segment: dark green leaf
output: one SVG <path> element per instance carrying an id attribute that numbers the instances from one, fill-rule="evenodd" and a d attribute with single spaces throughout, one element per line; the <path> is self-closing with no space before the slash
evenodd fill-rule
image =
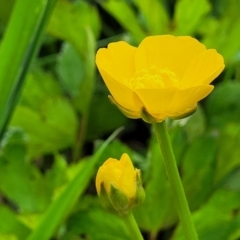
<path id="1" fill-rule="evenodd" d="M 213 137 L 204 135 L 206 136 L 196 139 L 190 145 L 187 149 L 184 155 L 183 160 L 181 167 L 181 171 L 182 179 L 183 184 L 190 208 L 193 210 L 195 210 L 209 198 L 214 188 L 214 184 L 213 182 L 215 170 L 215 164 L 217 149 L 217 139 Z"/>
<path id="2" fill-rule="evenodd" d="M 230 191 L 222 189 L 219 189 L 203 207 L 193 214 L 193 220 L 200 240 L 237 240 L 239 235 L 240 216 L 236 210 L 239 209 L 240 204 L 239 201 L 240 196 L 240 192 Z M 172 239 L 173 240 L 186 240 L 179 225 L 176 231 Z"/>
<path id="3" fill-rule="evenodd" d="M 168 14 L 164 8 L 162 2 L 163 1 L 153 0 L 150 1 L 146 0 L 134 0 L 134 2 L 138 7 L 140 9 L 149 31 L 152 35 L 159 34 L 163 34 L 167 32 L 168 31 L 169 23 L 169 18 Z"/>
<path id="4" fill-rule="evenodd" d="M 59 76 L 59 79 L 62 85 L 65 90 L 70 96 L 75 97 L 79 95 L 81 82 L 84 81 L 85 71 L 83 62 L 79 55 L 76 51 L 72 46 L 72 45 L 65 43 L 67 44 L 64 44 L 58 60 L 57 67 L 57 72 Z"/>
<path id="5" fill-rule="evenodd" d="M 82 234 L 87 235 L 89 239 L 100 240 L 129 240 L 128 233 L 124 223 L 121 218 L 116 215 L 110 214 L 100 207 L 92 207 L 78 212 L 76 212 L 69 220 L 68 225 L 69 231 L 79 235 Z"/>
<path id="6" fill-rule="evenodd" d="M 225 82 L 218 85 L 216 87 L 212 94 L 207 98 L 206 108 L 208 117 L 210 120 L 210 126 L 214 128 L 218 128 L 229 122 L 234 122 L 238 123 L 240 120 L 240 84 L 236 82 L 232 82 L 228 81 L 230 82 Z"/>
<path id="7" fill-rule="evenodd" d="M 94 139 L 98 137 L 108 133 L 119 127 L 126 125 L 128 121 L 128 120 L 115 106 L 111 104 L 107 96 L 107 93 L 96 93 L 93 97 L 90 108 L 89 119 L 87 131 L 87 138 L 90 139 Z"/>
<path id="8" fill-rule="evenodd" d="M 180 0 L 182 1 L 177 1 L 175 8 L 174 21 L 175 27 L 174 32 L 173 30 L 174 35 L 192 35 L 197 29 L 204 18 L 209 12 L 211 8 L 209 2 L 206 0 L 193 0 L 195 1 L 189 0 Z"/>
<path id="9" fill-rule="evenodd" d="M 133 37 L 135 40 L 135 42 L 139 43 L 146 35 L 146 34 L 141 27 L 138 20 L 136 15 L 133 10 L 132 6 L 125 1 L 107 0 L 109 1 L 99 1 L 99 2 L 104 9 L 108 12 L 121 24 L 123 28 L 129 32 Z"/>

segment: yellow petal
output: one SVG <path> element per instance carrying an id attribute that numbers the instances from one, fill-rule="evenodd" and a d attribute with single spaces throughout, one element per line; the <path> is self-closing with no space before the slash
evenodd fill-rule
<path id="1" fill-rule="evenodd" d="M 132 113 L 133 117 L 138 118 L 140 118 L 140 112 L 143 105 L 136 93 L 128 87 L 120 82 L 114 79 L 103 70 L 99 69 L 106 85 L 114 99 L 119 105 L 128 110 Z"/>
<path id="2" fill-rule="evenodd" d="M 96 182 L 95 180 L 96 185 L 97 193 L 100 194 L 101 186 L 100 188 L 102 181 L 103 183 L 102 175 L 103 177 L 103 170 L 101 166 L 98 170 L 96 177 Z"/>
<path id="3" fill-rule="evenodd" d="M 143 103 L 148 113 L 161 121 L 165 119 L 171 111 L 172 106 L 171 105 L 177 91 L 178 91 L 177 88 L 172 88 L 171 86 L 171 88 L 151 89 L 136 89 L 136 91 Z"/>
<path id="4" fill-rule="evenodd" d="M 183 114 L 186 110 L 187 113 L 189 110 L 189 109 L 194 108 L 197 103 L 208 95 L 212 91 L 214 87 L 211 85 L 204 85 L 200 86 L 192 87 L 177 91 L 175 97 L 172 102 L 172 106 L 171 113 L 169 113 L 169 117 L 174 117 L 174 116 Z"/>
<path id="5" fill-rule="evenodd" d="M 114 183 L 118 182 L 118 177 L 121 172 L 121 166 L 118 160 L 117 159 L 109 158 L 109 159 L 104 162 L 104 163 L 99 169 L 97 173 L 96 180 L 96 186 L 98 194 L 100 193 L 100 187 L 101 183 L 104 183 L 105 189 L 109 194 L 110 190 L 110 183 Z"/>
<path id="6" fill-rule="evenodd" d="M 208 95 L 212 90 L 214 86 L 208 85 L 204 85 L 202 86 L 195 87 L 184 89 L 180 89 L 172 87 L 171 88 L 153 89 L 137 89 L 136 91 L 144 105 L 148 113 L 154 117 L 159 121 L 163 120 L 167 117 L 171 117 L 178 116 L 186 112 L 190 109 L 196 105 L 196 103 Z"/>
<path id="7" fill-rule="evenodd" d="M 208 84 L 212 82 L 222 71 L 224 68 L 224 58 L 213 49 L 209 49 L 197 56 L 191 61 L 186 70 L 181 81 L 180 86 L 183 87 L 195 86 L 199 85 Z"/>
<path id="8" fill-rule="evenodd" d="M 135 170 L 133 166 L 132 162 L 128 154 L 124 153 L 121 158 L 120 161 L 120 162 L 122 166 L 122 172 L 121 176 L 119 180 L 119 185 L 129 198 L 131 198 L 135 196 L 136 192 L 136 175 Z"/>
<path id="9" fill-rule="evenodd" d="M 166 68 L 173 72 L 180 78 L 182 77 L 188 65 L 196 55 L 198 55 L 206 50 L 205 46 L 192 37 L 184 36 L 176 37 L 169 35 L 163 35 L 161 36 L 153 36 L 145 38 L 141 43 L 138 48 L 135 55 L 136 70 L 140 71 L 142 69 L 149 68 L 154 65 L 160 68 Z"/>
<path id="10" fill-rule="evenodd" d="M 119 81 L 123 81 L 127 78 L 131 78 L 135 72 L 134 59 L 136 48 L 123 41 L 119 41 L 121 42 L 110 43 L 107 48 L 102 48 L 97 51 L 96 58 L 96 62 L 97 66 L 101 74 L 101 70 L 105 71 L 107 74 L 111 76 L 114 80 Z"/>

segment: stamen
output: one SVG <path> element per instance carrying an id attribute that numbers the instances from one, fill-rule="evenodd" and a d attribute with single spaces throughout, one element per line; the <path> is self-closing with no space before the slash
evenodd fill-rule
<path id="1" fill-rule="evenodd" d="M 179 80 L 175 74 L 168 69 L 162 69 L 155 66 L 153 66 L 149 69 L 143 69 L 139 71 L 135 72 L 134 77 L 130 79 L 126 79 L 125 82 L 130 88 L 135 89 L 149 88 L 152 89 L 169 87 L 173 86 L 177 87 L 179 84 Z"/>

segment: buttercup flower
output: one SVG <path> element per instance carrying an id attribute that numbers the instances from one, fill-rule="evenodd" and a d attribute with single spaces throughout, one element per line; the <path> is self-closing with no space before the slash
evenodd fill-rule
<path id="1" fill-rule="evenodd" d="M 117 212 L 121 213 L 125 213 L 131 210 L 134 206 L 138 205 L 143 201 L 145 196 L 144 191 L 142 187 L 140 175 L 140 170 L 135 169 L 128 155 L 125 152 L 119 160 L 110 157 L 99 169 L 97 173 L 96 180 L 96 186 L 97 192 L 106 208 L 110 208 L 113 207 Z M 111 207 L 108 206 L 111 205 Z"/>
<path id="2" fill-rule="evenodd" d="M 121 41 L 109 44 L 107 48 L 102 48 L 98 50 L 96 57 L 96 63 L 101 75 L 111 94 L 110 99 L 127 117 L 134 118 L 142 118 L 146 121 L 150 121 L 160 122 L 168 117 L 173 119 L 185 117 L 195 111 L 197 106 L 197 102 L 206 97 L 215 88 L 210 83 L 221 73 L 224 68 L 224 61 L 222 56 L 213 49 L 206 49 L 206 47 L 194 38 L 187 36 L 183 36 L 177 37 L 169 35 L 163 35 L 161 36 L 151 36 L 144 39 L 137 48 L 132 46 L 125 42 Z"/>

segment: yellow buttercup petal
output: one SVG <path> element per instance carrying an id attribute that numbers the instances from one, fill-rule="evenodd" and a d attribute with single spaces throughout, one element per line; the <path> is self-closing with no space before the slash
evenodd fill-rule
<path id="1" fill-rule="evenodd" d="M 214 49 L 210 49 L 206 51 L 205 51 L 193 59 L 188 66 L 184 74 L 180 85 L 181 87 L 196 86 L 202 84 L 208 84 L 210 83 L 221 73 L 225 66 L 223 57 L 219 54 Z"/>
<path id="2" fill-rule="evenodd" d="M 158 36 L 148 37 L 143 40 L 139 46 L 136 52 L 135 58 L 136 66 L 136 70 L 140 70 L 145 68 L 149 68 L 154 65 L 160 68 L 164 69 L 164 68 L 168 69 L 176 74 L 180 78 L 182 77 L 188 65 L 195 56 L 201 53 L 206 50 L 205 46 L 192 37 L 184 36 L 176 37 L 169 35 Z"/>
<path id="3" fill-rule="evenodd" d="M 110 182 L 109 180 L 116 182 L 117 177 L 119 174 L 119 167 L 115 167 L 116 165 L 120 165 L 118 160 L 111 158 L 109 158 L 105 163 L 104 165 L 100 167 L 96 178 L 96 184 L 97 192 L 100 193 L 100 187 L 101 183 L 104 183 L 105 189 L 106 187 L 107 192 L 110 192 L 110 187 L 109 182 Z M 109 172 L 109 167 L 112 170 L 110 171 Z"/>
<path id="4" fill-rule="evenodd" d="M 165 36 L 161 36 L 147 37 L 141 42 L 136 52 L 135 57 L 135 66 L 137 71 L 139 71 L 146 68 L 150 68 L 151 66 L 155 65 L 162 68 L 166 67 L 165 62 L 166 58 L 168 55 L 168 48 L 172 41 L 175 41 L 175 37 L 170 35 L 163 35 Z"/>
<path id="5" fill-rule="evenodd" d="M 161 88 L 163 89 L 137 89 L 136 91 L 138 95 L 144 104 L 146 111 L 151 115 L 156 118 L 160 121 L 164 120 L 168 115 L 169 112 L 171 112 L 171 108 L 170 104 L 175 95 L 177 91 L 177 88 L 169 88 L 165 89 Z"/>
<path id="6" fill-rule="evenodd" d="M 182 115 L 187 112 L 194 107 L 195 107 L 196 103 L 205 97 L 213 90 L 213 86 L 209 85 L 204 85 L 202 86 L 189 88 L 187 89 L 170 88 L 154 89 L 137 89 L 136 91 L 140 98 L 144 104 L 147 112 L 159 121 L 163 121 L 167 117 L 172 117 Z"/>
<path id="7" fill-rule="evenodd" d="M 126 42 L 121 41 L 114 43 L 110 43 L 107 48 L 102 48 L 98 50 L 96 57 L 96 62 L 97 66 L 100 71 L 103 70 L 109 75 L 116 81 L 120 81 L 120 82 L 127 78 L 131 77 L 134 73 L 135 72 L 134 59 L 136 48 L 126 43 Z"/>
<path id="8" fill-rule="evenodd" d="M 104 183 L 104 186 L 108 194 L 110 193 L 110 189 L 111 185 L 112 185 L 117 188 L 118 188 L 123 192 L 130 197 L 134 196 L 136 191 L 136 187 L 135 183 L 136 181 L 136 177 L 135 170 L 131 161 L 131 160 L 127 154 L 123 154 L 120 160 L 115 159 L 113 158 L 109 158 L 99 169 L 96 179 L 96 186 L 98 194 L 100 191 L 100 187 L 101 183 Z"/>
<path id="9" fill-rule="evenodd" d="M 186 112 L 190 109 L 195 106 L 197 102 L 198 102 L 204 98 L 212 91 L 214 87 L 211 85 L 203 85 L 199 86 L 193 87 L 177 91 L 177 92 L 172 102 L 172 104 L 171 115 L 169 112 L 169 117 L 173 117 L 175 116 L 184 114 L 185 110 Z"/>
<path id="10" fill-rule="evenodd" d="M 105 83 L 114 99 L 118 104 L 124 108 L 128 109 L 132 114 L 133 118 L 140 118 L 140 113 L 143 105 L 139 98 L 134 91 L 122 83 L 114 79 L 103 70 L 100 69 L 100 72 L 103 78 Z"/>

